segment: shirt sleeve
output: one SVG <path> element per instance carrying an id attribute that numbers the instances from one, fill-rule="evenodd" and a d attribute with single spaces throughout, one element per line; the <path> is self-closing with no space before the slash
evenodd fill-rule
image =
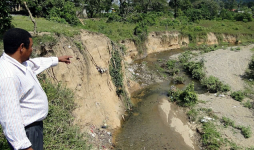
<path id="1" fill-rule="evenodd" d="M 21 115 L 20 101 L 21 95 L 20 83 L 18 79 L 13 77 L 8 77 L 10 78 L 5 78 L 1 80 L 0 81 L 1 82 L 0 87 L 0 120 L 3 130 L 4 133 L 7 139 L 11 144 L 13 146 L 15 150 L 27 148 L 31 146 L 31 144 L 28 138 L 27 138 L 23 122 L 23 119 Z"/>
<path id="2" fill-rule="evenodd" d="M 50 57 L 46 58 L 40 57 L 41 58 L 36 58 L 30 59 L 27 61 L 26 62 L 27 64 L 32 70 L 37 75 L 46 69 L 50 67 L 52 67 L 58 65 L 58 58 L 56 57 Z"/>

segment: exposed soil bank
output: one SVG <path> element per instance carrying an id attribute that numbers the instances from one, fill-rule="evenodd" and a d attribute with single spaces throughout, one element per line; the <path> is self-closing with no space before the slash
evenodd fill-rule
<path id="1" fill-rule="evenodd" d="M 159 52 L 167 50 L 178 49 L 182 47 L 186 47 L 190 44 L 190 40 L 188 36 L 182 35 L 178 32 L 172 31 L 173 32 L 167 31 L 165 32 L 153 32 L 149 33 L 147 39 L 145 43 L 146 51 L 142 53 L 142 55 L 139 54 L 137 47 L 133 41 L 129 40 L 124 40 L 120 43 L 126 46 L 126 50 L 127 48 L 126 52 L 125 61 L 129 63 L 132 62 L 133 59 L 137 59 L 145 57 L 149 54 L 157 52 Z M 207 33 L 206 39 L 202 39 L 197 37 L 196 42 L 196 44 L 200 45 L 201 44 L 212 45 L 219 44 L 219 41 L 215 34 L 210 32 L 211 33 Z M 234 44 L 239 43 L 240 41 L 237 36 L 228 34 L 221 34 L 220 37 L 222 41 L 221 42 L 229 43 Z"/>

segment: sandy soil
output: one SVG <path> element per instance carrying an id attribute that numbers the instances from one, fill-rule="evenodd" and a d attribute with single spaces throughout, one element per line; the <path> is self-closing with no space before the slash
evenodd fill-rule
<path id="1" fill-rule="evenodd" d="M 206 93 L 208 94 L 202 94 L 198 95 L 199 100 L 205 101 L 205 103 L 199 103 L 196 108 L 211 108 L 215 114 L 220 118 L 224 116 L 234 121 L 236 125 L 246 126 L 250 126 L 252 130 L 252 136 L 247 139 L 243 137 L 239 130 L 229 127 L 224 129 L 223 125 L 217 122 L 218 128 L 223 137 L 228 139 L 233 142 L 242 147 L 249 147 L 254 146 L 253 142 L 254 140 L 254 111 L 244 107 L 239 102 L 234 100 L 227 94 L 212 94 Z M 205 59 L 205 69 L 207 76 L 211 75 L 217 77 L 222 81 L 227 84 L 231 86 L 231 90 L 234 91 L 240 90 L 244 90 L 245 84 L 241 77 L 244 73 L 248 66 L 248 64 L 251 59 L 253 53 L 249 50 L 254 47 L 254 45 L 247 46 L 241 46 L 241 51 L 231 51 L 230 48 L 218 50 L 198 56 L 198 59 Z M 249 99 L 249 100 L 253 102 L 253 99 Z"/>
<path id="2" fill-rule="evenodd" d="M 249 61 L 250 62 L 252 54 L 252 51 L 249 50 L 254 47 L 254 45 L 250 45 L 248 46 L 240 46 L 241 50 L 237 51 L 232 51 L 231 52 L 230 47 L 225 50 L 221 49 L 200 55 L 197 59 L 201 59 L 205 60 L 205 71 L 207 76 L 211 75 L 217 77 L 222 81 L 227 84 L 231 86 L 231 90 L 234 91 L 240 90 L 244 89 L 245 84 L 241 77 L 244 73 L 248 66 Z M 234 49 L 237 47 L 233 47 Z"/>

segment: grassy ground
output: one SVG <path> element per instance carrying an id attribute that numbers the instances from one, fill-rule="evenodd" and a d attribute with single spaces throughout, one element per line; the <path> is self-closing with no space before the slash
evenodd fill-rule
<path id="1" fill-rule="evenodd" d="M 84 25 L 74 27 L 67 24 L 63 24 L 47 20 L 43 18 L 36 18 L 37 26 L 37 32 L 45 32 L 58 33 L 63 34 L 67 36 L 72 36 L 79 33 L 80 29 L 84 29 L 104 34 L 114 41 L 118 41 L 126 39 L 134 39 L 134 29 L 136 24 L 132 23 L 120 22 L 115 22 L 107 23 L 107 18 L 93 19 L 84 19 L 83 21 Z M 188 22 L 184 19 L 180 19 L 176 21 L 170 26 L 162 26 L 161 23 L 163 19 L 173 20 L 174 19 L 162 17 L 157 19 L 156 24 L 148 27 L 148 32 L 157 31 L 179 31 L 187 35 L 197 35 L 201 36 L 209 32 L 213 32 L 218 34 L 225 33 L 223 34 L 244 35 L 248 35 L 254 38 L 254 21 L 245 23 L 244 22 L 224 20 L 223 21 L 209 20 L 202 20 L 196 23 Z M 25 29 L 29 31 L 33 31 L 33 24 L 28 16 L 13 16 L 13 23 L 16 27 Z"/>
<path id="2" fill-rule="evenodd" d="M 58 33 L 63 34 L 67 36 L 72 36 L 79 33 L 79 31 L 80 27 L 74 27 L 67 24 L 63 24 L 52 21 L 49 21 L 44 18 L 36 18 L 37 27 L 37 31 L 40 32 L 45 32 Z M 28 16 L 13 16 L 13 18 L 12 23 L 13 23 L 15 27 L 24 29 L 29 31 L 33 31 L 34 26 L 33 25 L 33 24 Z"/>

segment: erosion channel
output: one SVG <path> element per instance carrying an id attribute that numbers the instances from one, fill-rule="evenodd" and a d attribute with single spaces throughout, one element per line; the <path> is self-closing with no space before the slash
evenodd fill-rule
<path id="1" fill-rule="evenodd" d="M 185 85 L 181 84 L 176 85 L 172 82 L 172 78 L 160 69 L 160 60 L 168 60 L 170 56 L 184 52 L 180 49 L 151 54 L 143 59 L 135 61 L 131 64 L 129 66 L 127 70 L 134 76 L 136 81 L 141 85 L 142 89 L 134 92 L 131 97 L 131 100 L 134 106 L 124 119 L 122 125 L 115 138 L 115 143 L 116 149 L 127 150 L 134 149 L 132 150 L 159 149 L 180 149 L 184 150 L 195 149 L 199 149 L 195 140 L 195 132 L 190 128 L 185 114 L 185 110 L 170 102 L 168 100 L 167 94 L 170 88 L 174 86 L 182 90 L 183 88 L 194 80 L 183 74 L 186 78 Z M 194 81 L 195 83 L 195 88 L 199 93 L 203 90 L 199 87 L 199 83 Z"/>

